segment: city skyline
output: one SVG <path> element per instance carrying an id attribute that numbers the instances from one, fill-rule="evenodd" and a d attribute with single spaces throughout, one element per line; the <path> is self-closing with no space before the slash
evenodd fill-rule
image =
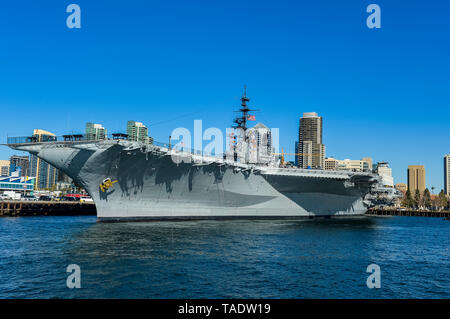
<path id="1" fill-rule="evenodd" d="M 368 169 L 379 170 L 372 167 L 372 158 L 368 157 L 364 157 L 360 160 L 352 160 L 350 159 L 338 160 L 332 157 L 325 156 L 324 167 L 317 169 L 331 170 L 329 169 L 336 170 L 343 169 L 363 171 Z M 153 143 L 153 139 L 148 133 L 148 128 L 141 122 L 130 120 L 128 120 L 125 131 L 132 134 L 127 134 L 133 140 L 140 140 L 145 137 L 144 143 L 148 142 Z M 106 133 L 108 130 L 99 123 L 86 122 L 84 137 L 96 140 L 100 139 L 110 138 Z M 411 174 L 411 170 L 419 168 L 423 170 L 423 179 L 425 179 L 426 173 L 423 165 L 408 165 L 407 170 L 407 179 L 406 183 L 400 181 L 394 181 L 395 187 L 398 185 L 403 184 L 409 189 Z M 444 171 L 443 175 L 444 181 L 442 190 L 448 195 L 448 189 L 450 189 L 447 185 L 447 176 L 450 175 L 449 165 L 450 159 L 450 155 L 444 155 Z M 428 187 L 425 180 L 421 189 L 422 194 L 425 188 L 434 194 L 439 192 L 440 188 L 433 186 Z M 9 162 L 15 157 L 23 157 L 25 156 L 15 154 L 22 152 L 13 151 L 14 154 L 10 156 L 10 160 L 4 160 L 0 159 L 0 162 L 8 162 L 8 169 L 9 167 Z M 131 132 L 130 130 L 136 130 L 136 127 L 144 129 L 142 132 L 136 131 Z M 26 157 L 32 161 L 33 155 L 25 152 L 27 154 Z M 311 112 L 306 117 L 313 115 L 317 117 L 317 113 Z M 374 164 L 388 164 L 388 162 L 381 162 L 381 161 Z M 392 170 L 390 167 L 388 176 L 392 176 Z M 329 160 L 337 162 L 330 166 Z M 254 127 L 264 126 L 263 124 L 259 123 Z M 96 130 L 96 133 L 91 132 L 95 126 Z M 34 129 L 33 135 L 38 131 L 43 131 Z M 300 120 L 305 117 L 305 113 L 304 113 Z M 116 132 L 121 134 L 124 130 Z M 301 121 L 299 127 L 299 133 L 300 131 Z M 22 171 L 21 175 L 25 176 Z M 436 188 L 433 191 L 432 187 Z M 9 176 L 7 175 L 3 174 L 3 176 Z M 102 134 L 99 136 L 96 134 Z"/>
<path id="2" fill-rule="evenodd" d="M 65 7 L 56 1 L 42 2 L 6 3 L 2 11 L 9 13 L 0 21 L 0 31 L 8 46 L 0 55 L 5 62 L 0 78 L 0 107 L 6 120 L 0 132 L 0 141 L 5 144 L 7 136 L 29 135 L 34 128 L 46 129 L 58 135 L 83 132 L 86 122 L 100 123 L 111 132 L 123 130 L 124 117 L 145 123 L 156 141 L 167 142 L 171 131 L 177 127 L 193 128 L 193 119 L 202 119 L 205 127 L 230 128 L 244 83 L 248 86 L 251 107 L 257 108 L 256 120 L 270 127 L 280 127 L 280 145 L 286 152 L 294 153 L 294 144 L 298 137 L 298 120 L 304 112 L 317 112 L 324 119 L 323 142 L 327 147 L 327 156 L 341 159 L 371 157 L 375 162 L 388 161 L 392 169 L 395 183 L 407 183 L 407 165 L 425 165 L 427 188 L 444 189 L 442 157 L 449 152 L 450 133 L 448 129 L 449 103 L 446 92 L 450 82 L 449 43 L 443 40 L 448 29 L 446 22 L 449 4 L 432 0 L 433 13 L 416 3 L 409 3 L 406 11 L 402 4 L 380 1 L 383 23 L 380 30 L 369 30 L 365 25 L 366 5 L 357 2 L 316 4 L 283 3 L 274 8 L 263 2 L 256 7 L 250 2 L 229 2 L 225 4 L 205 4 L 201 15 L 196 10 L 200 3 L 140 4 L 131 9 L 123 7 L 110 7 L 106 15 L 102 4 L 79 1 L 82 11 L 82 29 L 69 31 L 65 24 Z M 16 153 L 3 146 L 0 150 L 0 158 L 5 159 Z M 334 12 L 339 12 L 339 19 L 334 19 Z"/>

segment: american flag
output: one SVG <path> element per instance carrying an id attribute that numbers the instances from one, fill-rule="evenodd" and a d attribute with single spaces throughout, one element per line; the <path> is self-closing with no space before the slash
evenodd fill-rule
<path id="1" fill-rule="evenodd" d="M 247 120 L 251 121 L 255 121 L 256 120 L 254 115 L 248 115 L 247 118 Z"/>

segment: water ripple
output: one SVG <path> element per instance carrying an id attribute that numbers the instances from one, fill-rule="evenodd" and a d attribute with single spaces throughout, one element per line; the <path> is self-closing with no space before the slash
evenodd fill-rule
<path id="1" fill-rule="evenodd" d="M 95 217 L 29 217 L 29 218 L 0 218 L 0 298 L 449 298 L 450 276 L 449 267 L 450 223 L 437 218 L 396 217 L 392 218 L 365 218 L 295 221 L 221 221 L 126 223 L 111 224 L 97 223 Z M 67 289 L 66 284 L 66 267 L 70 264 L 77 264 L 81 267 L 82 289 Z M 367 289 L 367 265 L 375 263 L 381 267 L 382 285 L 380 289 Z"/>

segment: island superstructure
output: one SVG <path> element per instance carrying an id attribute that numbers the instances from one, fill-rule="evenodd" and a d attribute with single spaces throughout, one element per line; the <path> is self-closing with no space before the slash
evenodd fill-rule
<path id="1" fill-rule="evenodd" d="M 122 139 L 89 140 L 85 139 L 62 141 L 55 139 L 47 142 L 9 138 L 8 146 L 14 149 L 28 152 L 49 163 L 69 176 L 92 196 L 96 205 L 98 219 L 102 221 L 164 219 L 251 218 L 299 218 L 323 216 L 363 215 L 370 203 L 368 194 L 380 183 L 380 176 L 370 172 L 334 171 L 280 167 L 279 157 L 273 153 L 271 131 L 261 122 L 251 128 L 246 127 L 250 111 L 247 105 L 249 101 L 244 92 L 240 111 L 242 115 L 235 120 L 235 127 L 237 131 L 236 142 L 225 154 L 215 155 L 198 153 L 156 142 L 149 143 Z"/>

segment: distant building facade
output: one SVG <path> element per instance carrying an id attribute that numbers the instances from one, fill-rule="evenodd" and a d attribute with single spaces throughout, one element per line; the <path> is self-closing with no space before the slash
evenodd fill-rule
<path id="1" fill-rule="evenodd" d="M 341 161 L 338 161 L 338 169 L 344 170 L 361 171 L 359 172 L 366 171 L 371 171 L 371 169 L 370 162 L 363 160 L 355 160 L 345 159 Z"/>
<path id="2" fill-rule="evenodd" d="M 8 160 L 0 160 L 0 176 L 9 176 L 10 170 L 10 161 Z"/>
<path id="3" fill-rule="evenodd" d="M 253 127 L 249 129 L 245 132 L 246 137 L 249 142 L 248 153 L 248 163 L 266 163 L 270 161 L 272 157 L 272 137 L 270 129 L 262 123 L 258 123 Z"/>
<path id="4" fill-rule="evenodd" d="M 324 161 L 324 166 L 325 170 L 337 170 L 338 168 L 338 163 L 339 161 L 333 158 L 326 158 Z"/>
<path id="5" fill-rule="evenodd" d="M 394 180 L 392 174 L 392 170 L 389 166 L 388 162 L 378 162 L 377 165 L 376 172 L 382 179 L 383 186 L 388 187 L 394 187 Z"/>
<path id="6" fill-rule="evenodd" d="M 107 138 L 107 130 L 100 124 L 99 124 L 88 122 L 86 125 L 85 134 L 87 139 L 90 140 L 103 140 Z"/>
<path id="7" fill-rule="evenodd" d="M 403 193 L 406 193 L 407 191 L 407 184 L 403 183 L 397 183 L 396 185 L 395 183 L 395 188 Z"/>
<path id="8" fill-rule="evenodd" d="M 298 166 L 301 168 L 309 168 L 320 169 L 324 168 L 325 156 L 325 146 L 322 142 L 322 135 L 323 121 L 321 116 L 320 118 L 316 112 L 308 112 L 303 114 L 303 117 L 300 118 L 299 127 L 299 137 L 298 152 L 301 155 L 297 155 Z"/>
<path id="9" fill-rule="evenodd" d="M 64 190 L 65 191 L 70 190 L 68 191 L 72 191 L 77 187 L 73 184 L 73 180 L 71 178 L 61 171 L 58 171 L 58 175 L 57 180 L 55 186 L 56 190 L 60 190 L 60 191 Z"/>
<path id="10" fill-rule="evenodd" d="M 19 171 L 15 171 L 9 176 L 0 177 L 0 192 L 2 193 L 6 191 L 13 191 L 17 193 L 33 195 L 35 179 L 34 177 L 27 177 L 19 176 Z"/>
<path id="11" fill-rule="evenodd" d="M 153 143 L 153 139 L 152 138 L 148 136 L 148 129 L 143 123 L 134 121 L 128 121 L 127 124 L 127 130 L 128 140 L 135 141 L 137 141 L 145 143 Z"/>
<path id="12" fill-rule="evenodd" d="M 372 171 L 373 169 L 373 162 L 372 158 L 368 157 L 364 157 L 363 159 L 362 157 L 362 161 L 366 163 L 367 163 L 368 167 L 368 171 Z"/>
<path id="13" fill-rule="evenodd" d="M 445 155 L 444 158 L 444 191 L 447 196 L 450 196 L 450 155 Z"/>
<path id="14" fill-rule="evenodd" d="M 420 192 L 422 194 L 426 187 L 425 178 L 425 169 L 423 165 L 411 165 L 409 166 L 408 167 L 408 175 L 407 173 L 408 181 L 408 190 L 410 190 L 411 194 L 415 194 L 417 188 Z"/>
<path id="15" fill-rule="evenodd" d="M 332 158 L 326 158 L 324 161 L 324 166 L 325 170 L 347 170 L 363 172 L 364 171 L 371 171 L 372 169 L 372 159 L 370 158 L 365 158 L 361 160 L 351 160 L 349 159 L 339 160 Z"/>
<path id="16" fill-rule="evenodd" d="M 10 174 L 14 173 L 12 172 L 20 171 L 20 176 L 29 176 L 29 167 L 30 163 L 29 156 L 24 156 L 14 155 L 10 157 Z"/>
<path id="17" fill-rule="evenodd" d="M 58 174 L 58 170 L 54 167 L 39 158 L 35 155 L 31 154 L 30 157 L 30 163 L 29 172 L 30 176 L 36 177 L 35 186 L 36 189 L 40 189 L 49 188 L 56 184 Z M 55 134 L 39 129 L 34 129 L 33 136 L 37 142 L 44 141 L 50 141 L 56 138 Z"/>

